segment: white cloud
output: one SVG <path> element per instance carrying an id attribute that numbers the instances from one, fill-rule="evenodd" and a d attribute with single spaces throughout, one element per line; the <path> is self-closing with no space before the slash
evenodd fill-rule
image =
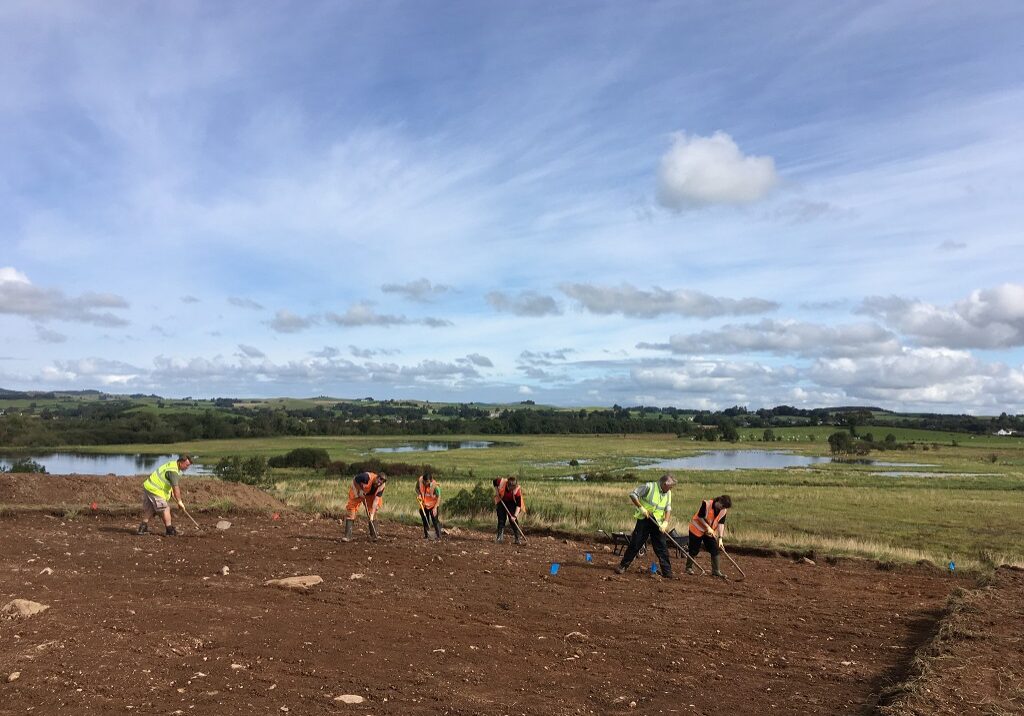
<path id="1" fill-rule="evenodd" d="M 638 289 L 625 282 L 617 287 L 574 283 L 564 283 L 559 286 L 565 294 L 579 302 L 582 307 L 593 313 L 604 315 L 619 313 L 627 317 L 651 318 L 667 314 L 701 318 L 708 318 L 726 315 L 745 315 L 763 313 L 775 310 L 780 306 L 777 302 L 756 298 L 746 298 L 738 299 L 717 297 L 698 291 L 685 289 L 667 290 L 656 286 L 649 290 Z"/>
<path id="2" fill-rule="evenodd" d="M 496 311 L 522 316 L 536 317 L 561 314 L 561 312 L 553 298 L 530 291 L 524 291 L 515 296 L 499 291 L 492 291 L 485 296 L 486 300 Z"/>
<path id="3" fill-rule="evenodd" d="M 659 166 L 657 199 L 663 206 L 676 211 L 716 204 L 744 204 L 763 199 L 778 183 L 773 158 L 767 157 L 745 156 L 731 137 L 720 130 L 710 137 L 689 136 L 681 132 L 674 135 L 672 146 L 662 158 Z"/>
<path id="4" fill-rule="evenodd" d="M 494 365 L 491 359 L 478 353 L 475 353 L 465 356 L 473 365 L 480 367 L 493 367 Z"/>
<path id="5" fill-rule="evenodd" d="M 900 343 L 894 334 L 873 323 L 849 324 L 834 326 L 788 320 L 764 319 L 754 324 L 726 325 L 717 330 L 671 336 L 668 345 L 640 344 L 643 348 L 667 348 L 677 354 L 707 354 L 770 353 L 778 355 L 797 355 L 806 357 L 879 355 L 900 352 Z"/>
<path id="6" fill-rule="evenodd" d="M 241 308 L 253 310 L 262 310 L 263 306 L 257 302 L 251 299 L 242 297 L 230 296 L 227 300 L 231 305 Z"/>
<path id="7" fill-rule="evenodd" d="M 245 344 L 238 344 L 238 348 L 242 356 L 246 358 L 266 358 L 265 353 L 259 349 L 253 346 Z"/>
<path id="8" fill-rule="evenodd" d="M 535 392 L 529 386 L 521 385 L 517 388 L 517 392 L 521 395 L 531 395 Z"/>
<path id="9" fill-rule="evenodd" d="M 1004 348 L 1024 345 L 1024 285 L 1007 283 L 995 288 L 975 290 L 967 298 L 947 308 L 924 302 L 893 296 L 873 296 L 864 300 L 857 312 L 878 317 L 891 327 L 911 337 L 922 346 L 957 348 Z"/>
<path id="10" fill-rule="evenodd" d="M 86 293 L 73 298 L 58 289 L 46 289 L 33 285 L 25 275 L 12 267 L 0 268 L 0 313 L 23 316 L 37 321 L 56 320 L 86 323 L 103 326 L 123 326 L 128 324 L 127 320 L 101 309 L 125 309 L 129 304 L 119 296 L 107 293 Z"/>
<path id="11" fill-rule="evenodd" d="M 385 314 L 378 313 L 369 302 L 358 302 L 349 307 L 343 315 L 333 312 L 324 313 L 326 320 L 337 325 L 346 327 L 369 326 L 376 326 L 387 327 L 399 325 L 419 324 L 434 328 L 450 326 L 451 322 L 444 319 L 429 317 L 418 319 L 410 319 L 403 315 Z"/>
<path id="12" fill-rule="evenodd" d="M 274 331 L 281 333 L 296 333 L 310 327 L 314 322 L 314 318 L 306 318 L 298 315 L 286 309 L 279 309 L 274 318 L 266 322 Z"/>
<path id="13" fill-rule="evenodd" d="M 451 286 L 440 284 L 434 284 L 425 277 L 405 284 L 385 284 L 381 286 L 381 291 L 385 293 L 392 293 L 401 295 L 410 300 L 422 303 L 426 303 L 441 295 L 452 290 Z"/>
<path id="14" fill-rule="evenodd" d="M 62 343 L 67 341 L 68 337 L 64 334 L 49 329 L 41 325 L 36 325 L 36 331 L 38 340 L 42 342 L 51 343 Z"/>

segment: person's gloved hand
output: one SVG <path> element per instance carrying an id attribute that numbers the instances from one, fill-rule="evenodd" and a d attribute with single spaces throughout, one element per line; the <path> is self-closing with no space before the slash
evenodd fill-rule
<path id="1" fill-rule="evenodd" d="M 184 504 L 182 500 L 178 498 L 177 503 L 178 507 L 183 510 L 185 509 Z"/>

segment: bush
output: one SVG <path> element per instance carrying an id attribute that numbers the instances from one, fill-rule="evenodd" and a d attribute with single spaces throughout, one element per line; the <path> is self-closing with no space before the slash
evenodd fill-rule
<path id="1" fill-rule="evenodd" d="M 339 461 L 331 462 L 326 465 L 325 474 L 331 476 L 353 476 L 363 472 L 383 473 L 391 477 L 419 477 L 427 470 L 438 476 L 440 472 L 428 464 L 420 465 L 405 463 L 384 463 L 375 457 L 365 461 L 350 463 Z"/>
<path id="2" fill-rule="evenodd" d="M 19 458 L 13 462 L 10 468 L 6 470 L 0 469 L 0 471 L 15 473 L 31 473 L 46 474 L 47 470 L 43 465 L 31 458 Z"/>
<path id="3" fill-rule="evenodd" d="M 493 511 L 495 507 L 493 490 L 484 487 L 483 483 L 477 482 L 471 491 L 461 488 L 458 493 L 445 501 L 445 512 L 451 515 L 458 515 L 468 517 L 472 517 Z"/>
<path id="4" fill-rule="evenodd" d="M 214 475 L 223 480 L 261 487 L 269 487 L 270 483 L 267 472 L 268 466 L 266 459 L 261 456 L 256 456 L 245 458 L 238 456 L 229 456 L 221 459 L 214 469 Z"/>
<path id="5" fill-rule="evenodd" d="M 299 468 L 321 468 L 326 466 L 331 462 L 327 450 L 320 448 L 295 448 L 286 454 L 271 457 L 268 461 L 269 467 L 280 468 L 294 467 Z"/>

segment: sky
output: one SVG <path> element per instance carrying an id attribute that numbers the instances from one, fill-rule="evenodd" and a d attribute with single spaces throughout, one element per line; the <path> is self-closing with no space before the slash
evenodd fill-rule
<path id="1" fill-rule="evenodd" d="M 182 397 L 332 397 L 538 403 L 571 406 L 649 405 L 691 408 L 870 405 L 898 411 L 1024 413 L 1024 7 L 1019 3 L 630 2 L 588 1 L 173 2 L 167 3 L 7 0 L 0 11 L 0 387 L 23 390 L 85 389 Z"/>

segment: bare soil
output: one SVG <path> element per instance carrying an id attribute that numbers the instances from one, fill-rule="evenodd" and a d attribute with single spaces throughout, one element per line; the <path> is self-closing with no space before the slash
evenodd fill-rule
<path id="1" fill-rule="evenodd" d="M 880 692 L 907 677 L 914 652 L 932 639 L 948 593 L 968 581 L 925 568 L 882 570 L 862 561 L 812 565 L 779 557 L 737 556 L 749 577 L 741 582 L 689 576 L 672 582 L 650 575 L 639 562 L 623 577 L 611 572 L 616 560 L 604 545 L 534 535 L 525 547 L 493 543 L 490 535 L 463 531 L 438 543 L 422 540 L 422 530 L 384 521 L 381 541 L 371 542 L 362 523 L 351 543 L 342 543 L 338 522 L 289 513 L 197 514 L 203 533 L 179 523 L 182 537 L 135 536 L 133 517 L 85 510 L 73 519 L 8 509 L 0 517 L 0 605 L 19 597 L 50 605 L 45 613 L 24 620 L 0 620 L 0 713 L 317 714 L 853 714 L 874 712 Z M 3 478 L 0 482 L 0 503 L 7 508 L 13 496 L 33 504 L 49 504 L 60 495 L 20 483 L 56 478 Z M 325 581 L 302 593 L 263 585 L 266 579 L 317 574 Z M 89 483 L 73 484 L 78 503 L 92 503 Z M 209 500 L 225 499 L 217 490 L 245 489 L 211 480 Z M 347 693 L 365 698 L 358 706 L 334 700 Z M 234 523 L 226 532 L 212 527 L 222 515 Z M 138 484 L 126 486 L 130 506 L 137 501 Z M 193 505 L 198 480 L 189 480 Z"/>

